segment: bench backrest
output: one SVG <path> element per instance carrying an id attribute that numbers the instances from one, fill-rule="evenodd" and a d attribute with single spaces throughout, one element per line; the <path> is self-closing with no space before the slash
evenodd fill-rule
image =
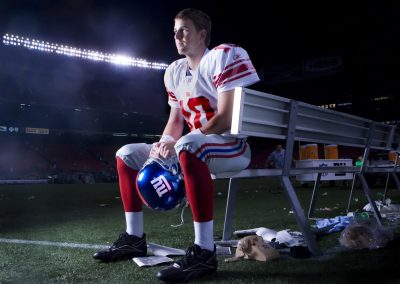
<path id="1" fill-rule="evenodd" d="M 397 127 L 377 122 L 367 119 L 323 108 L 309 104 L 245 88 L 235 88 L 235 94 L 231 133 L 251 136 L 282 139 L 286 139 L 290 138 L 296 141 L 303 141 L 319 143 L 344 145 L 364 148 L 388 150 L 392 149 L 393 143 L 399 144 L 400 140 L 400 129 Z"/>

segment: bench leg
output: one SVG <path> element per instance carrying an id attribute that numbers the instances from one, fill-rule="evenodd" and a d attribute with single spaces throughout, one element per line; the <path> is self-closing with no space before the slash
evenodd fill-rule
<path id="1" fill-rule="evenodd" d="M 310 203 L 308 214 L 308 218 L 310 218 L 314 216 L 314 213 L 316 201 L 316 193 L 320 185 L 321 175 L 321 173 L 319 173 L 317 174 L 317 178 L 315 181 L 314 186 Z"/>
<path id="2" fill-rule="evenodd" d="M 388 183 L 389 175 L 392 177 L 396 185 L 397 190 L 400 191 L 400 182 L 398 178 L 398 177 L 395 172 L 390 172 L 392 173 L 388 173 L 388 177 L 386 183 L 383 199 L 383 203 L 386 200 L 387 194 Z"/>
<path id="3" fill-rule="evenodd" d="M 357 174 L 355 172 L 353 175 L 351 190 L 350 193 L 347 207 L 347 211 L 345 212 L 349 213 L 352 199 L 354 193 L 355 185 L 356 178 Z"/>
<path id="4" fill-rule="evenodd" d="M 229 186 L 227 199 L 225 216 L 224 223 L 222 239 L 222 241 L 227 241 L 231 240 L 232 234 L 232 226 L 233 212 L 235 199 L 236 195 L 237 187 L 234 181 L 234 179 L 230 178 L 229 181 Z"/>
<path id="5" fill-rule="evenodd" d="M 364 192 L 369 202 L 372 207 L 374 214 L 375 217 L 379 226 L 382 226 L 382 221 L 381 223 L 382 218 L 380 213 L 372 197 L 372 195 L 368 185 L 364 176 L 362 173 L 358 173 Z"/>
<path id="6" fill-rule="evenodd" d="M 306 218 L 297 196 L 294 189 L 288 176 L 282 176 L 281 179 L 282 185 L 287 196 L 295 213 L 296 220 L 303 234 L 309 249 L 314 256 L 320 255 L 321 253 L 319 249 L 314 235 L 311 230 L 311 228 Z"/>
<path id="7" fill-rule="evenodd" d="M 390 175 L 390 173 L 387 173 L 387 175 L 385 185 L 384 192 L 382 200 L 382 202 L 386 202 L 385 201 L 387 194 L 388 187 Z"/>
<path id="8" fill-rule="evenodd" d="M 393 179 L 394 180 L 398 191 L 400 191 L 400 182 L 398 177 L 396 173 L 394 172 L 392 172 L 391 175 Z"/>

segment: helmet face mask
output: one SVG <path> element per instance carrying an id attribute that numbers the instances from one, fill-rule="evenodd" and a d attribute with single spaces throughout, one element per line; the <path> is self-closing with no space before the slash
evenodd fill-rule
<path id="1" fill-rule="evenodd" d="M 174 157 L 169 159 L 154 159 L 152 158 L 148 159 L 137 175 L 136 184 L 138 193 L 143 203 L 150 208 L 159 211 L 165 211 L 173 209 L 185 204 L 185 193 L 183 177 L 180 168 L 177 157 Z"/>

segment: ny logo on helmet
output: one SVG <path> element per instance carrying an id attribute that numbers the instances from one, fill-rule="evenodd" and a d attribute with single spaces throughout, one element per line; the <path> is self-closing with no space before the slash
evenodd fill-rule
<path id="1" fill-rule="evenodd" d="M 150 181 L 157 193 L 159 197 L 160 197 L 169 191 L 173 190 L 172 189 L 165 177 L 162 175 L 159 176 Z"/>

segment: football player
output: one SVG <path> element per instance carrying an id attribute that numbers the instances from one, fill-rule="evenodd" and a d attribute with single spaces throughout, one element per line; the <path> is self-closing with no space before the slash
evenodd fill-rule
<path id="1" fill-rule="evenodd" d="M 176 14 L 174 28 L 174 39 L 178 53 L 184 57 L 169 65 L 165 73 L 164 80 L 170 107 L 169 117 L 160 141 L 151 145 L 142 143 L 125 145 L 117 151 L 116 155 L 119 183 L 126 219 L 126 230 L 109 249 L 95 253 L 94 258 L 103 261 L 113 261 L 146 255 L 146 238 L 143 228 L 143 219 L 142 204 L 137 192 L 134 178 L 149 156 L 156 158 L 168 158 L 176 154 L 183 172 L 186 194 L 193 215 L 195 238 L 194 243 L 183 258 L 172 265 L 158 272 L 157 277 L 161 280 L 170 282 L 191 280 L 217 271 L 216 251 L 213 238 L 213 201 L 214 191 L 210 172 L 236 171 L 245 169 L 250 161 L 250 149 L 245 137 L 234 136 L 229 133 L 233 108 L 234 88 L 247 86 L 260 80 L 246 51 L 241 47 L 231 44 L 222 44 L 212 49 L 208 49 L 211 33 L 211 19 L 203 12 L 197 9 L 187 8 Z M 189 127 L 191 132 L 183 136 L 184 121 Z"/>

